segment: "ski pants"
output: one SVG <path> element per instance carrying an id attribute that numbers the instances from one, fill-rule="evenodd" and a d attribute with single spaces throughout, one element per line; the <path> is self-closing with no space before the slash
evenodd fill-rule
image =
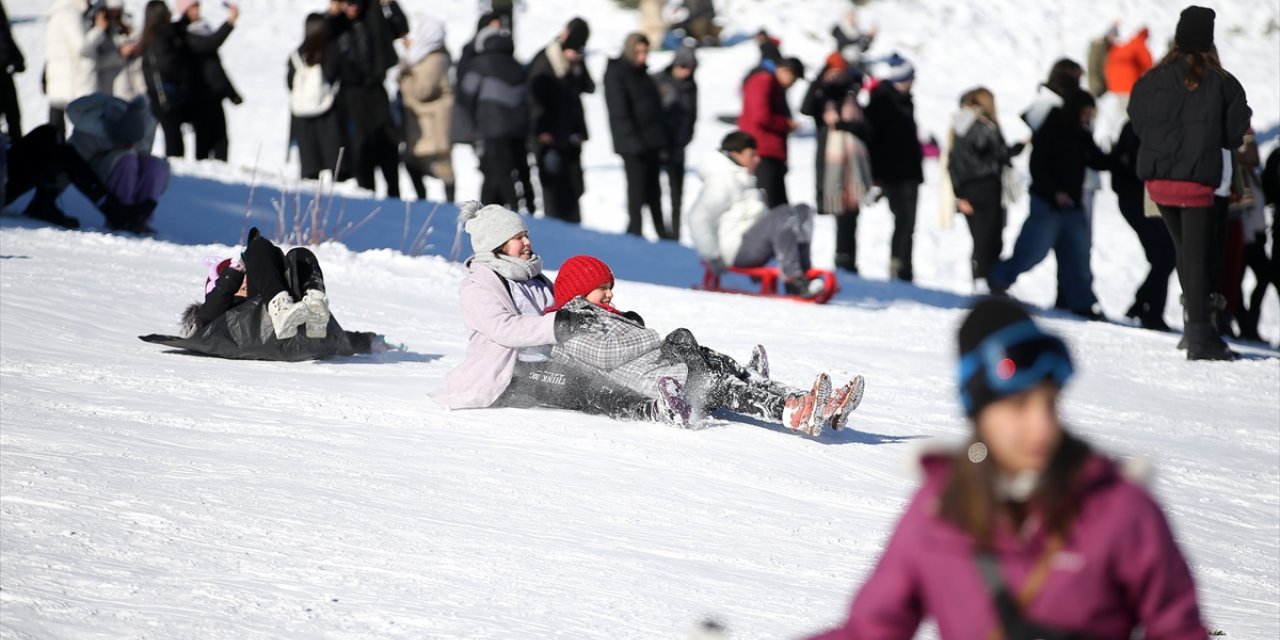
<path id="1" fill-rule="evenodd" d="M 315 255 L 308 248 L 300 247 L 292 249 L 286 254 L 278 247 L 262 236 L 255 236 L 248 244 L 242 256 L 248 283 L 247 297 L 261 296 L 263 302 L 268 302 L 282 291 L 288 291 L 295 301 L 301 300 L 307 290 L 325 291 L 322 271 Z"/>
<path id="2" fill-rule="evenodd" d="M 517 361 L 510 384 L 492 406 L 515 408 L 545 408 L 569 410 L 594 415 L 602 415 L 621 420 L 645 421 L 655 419 L 653 399 L 573 367 L 549 361 L 539 362 Z"/>
<path id="3" fill-rule="evenodd" d="M 794 208 L 787 205 L 780 205 L 770 210 L 745 233 L 733 261 L 733 266 L 743 268 L 762 266 L 776 258 L 783 276 L 788 280 L 805 275 L 810 267 L 809 245 L 802 217 Z"/>
<path id="4" fill-rule="evenodd" d="M 673 360 L 685 363 L 689 369 L 689 379 L 685 389 L 689 402 L 700 415 L 720 409 L 777 423 L 781 422 L 787 398 L 804 392 L 753 374 L 731 357 L 698 344 L 696 339 L 688 329 L 681 328 L 669 333 L 662 345 L 663 354 Z"/>

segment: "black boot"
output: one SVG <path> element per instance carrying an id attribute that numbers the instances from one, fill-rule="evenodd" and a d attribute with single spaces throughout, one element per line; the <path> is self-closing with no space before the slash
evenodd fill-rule
<path id="1" fill-rule="evenodd" d="M 1126 317 L 1132 319 L 1136 319 L 1142 328 L 1150 330 L 1162 331 L 1167 332 L 1172 330 L 1163 319 L 1162 314 L 1153 310 L 1149 304 L 1144 302 L 1135 302 L 1133 306 L 1126 312 Z"/>
<path id="2" fill-rule="evenodd" d="M 154 199 L 133 204 L 124 204 L 113 194 L 108 194 L 98 207 L 106 219 L 107 227 L 112 230 L 123 231 L 144 235 L 154 233 L 153 229 L 147 224 L 158 204 Z"/>
<path id="3" fill-rule="evenodd" d="M 65 214 L 57 205 L 58 189 L 50 187 L 37 187 L 33 198 L 27 207 L 23 210 L 23 215 L 35 219 L 44 221 L 68 229 L 77 229 L 81 226 L 78 220 Z"/>
<path id="4" fill-rule="evenodd" d="M 1217 332 L 1210 323 L 1206 322 L 1188 324 L 1184 332 L 1187 343 L 1187 360 L 1221 360 L 1226 361 L 1233 360 L 1236 354 L 1225 346 Z"/>

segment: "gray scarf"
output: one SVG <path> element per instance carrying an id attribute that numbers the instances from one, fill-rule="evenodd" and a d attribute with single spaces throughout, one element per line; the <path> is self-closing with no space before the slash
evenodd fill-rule
<path id="1" fill-rule="evenodd" d="M 469 264 L 473 262 L 481 264 L 491 269 L 501 276 L 509 280 L 517 282 L 525 282 L 541 274 L 542 270 L 542 260 L 539 254 L 535 254 L 528 260 L 488 252 L 473 255 L 467 262 Z"/>

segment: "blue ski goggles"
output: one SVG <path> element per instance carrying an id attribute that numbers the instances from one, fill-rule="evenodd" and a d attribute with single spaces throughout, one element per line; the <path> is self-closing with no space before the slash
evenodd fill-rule
<path id="1" fill-rule="evenodd" d="M 961 356 L 959 363 L 959 384 L 961 399 L 967 414 L 972 415 L 975 411 L 975 391 L 983 391 L 997 398 L 1020 393 L 1037 385 L 1046 380 L 1052 380 L 1061 388 L 1075 372 L 1067 346 L 1061 339 L 1043 331 L 1028 319 L 1001 329 L 987 337 L 971 351 Z"/>

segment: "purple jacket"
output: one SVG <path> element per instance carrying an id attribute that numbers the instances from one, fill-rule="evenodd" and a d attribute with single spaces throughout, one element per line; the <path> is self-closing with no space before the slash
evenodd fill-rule
<path id="1" fill-rule="evenodd" d="M 488 267 L 473 263 L 468 266 L 469 272 L 460 289 L 460 303 L 464 324 L 470 332 L 465 360 L 447 375 L 444 389 L 436 394 L 436 399 L 451 409 L 488 407 L 505 391 L 510 382 L 520 348 L 555 344 L 554 313 L 543 316 L 526 316 L 519 313 L 506 286 L 500 277 Z"/>
<path id="2" fill-rule="evenodd" d="M 1080 509 L 1041 589 L 1023 614 L 1044 627 L 1083 634 L 1094 639 L 1128 640 L 1136 627 L 1143 626 L 1146 640 L 1204 640 L 1208 635 L 1200 619 L 1194 583 L 1162 512 L 1146 490 L 1121 476 L 1112 462 L 1094 454 L 1082 469 Z M 934 619 L 944 640 L 984 640 L 997 625 L 996 609 L 975 564 L 972 539 L 936 515 L 937 500 L 947 481 L 951 459 L 931 455 L 924 460 L 926 478 L 897 527 L 877 566 L 854 599 L 846 624 L 813 640 L 860 640 L 911 639 L 924 618 Z M 1006 526 L 997 528 L 994 544 L 1008 589 L 1015 594 L 1039 559 L 1049 535 L 1031 515 L 1021 537 Z"/>

